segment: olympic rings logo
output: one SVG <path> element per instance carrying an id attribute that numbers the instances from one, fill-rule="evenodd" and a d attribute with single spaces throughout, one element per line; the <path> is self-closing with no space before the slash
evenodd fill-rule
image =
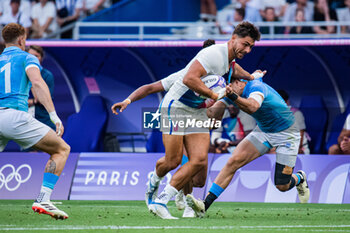
<path id="1" fill-rule="evenodd" d="M 9 191 L 14 191 L 18 189 L 21 184 L 27 182 L 31 176 L 32 172 L 32 171 L 31 167 L 27 164 L 23 164 L 16 169 L 15 168 L 14 166 L 10 164 L 5 164 L 0 170 L 0 191 L 3 186 Z M 21 176 L 20 171 L 22 169 L 26 169 L 24 168 L 28 169 L 28 173 L 26 177 L 24 178 Z M 5 178 L 5 174 L 4 176 L 3 172 L 6 168 L 10 168 L 12 170 Z M 9 187 L 8 184 L 14 179 L 15 179 L 17 183 L 14 187 Z"/>

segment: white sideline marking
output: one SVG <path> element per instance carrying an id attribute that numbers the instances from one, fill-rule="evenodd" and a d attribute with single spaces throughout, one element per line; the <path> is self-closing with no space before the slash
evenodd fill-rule
<path id="1" fill-rule="evenodd" d="M 254 210 L 259 210 L 288 211 L 297 211 L 304 210 L 305 212 L 305 208 L 271 208 L 243 207 L 236 207 L 234 206 L 230 209 L 234 210 L 238 209 L 239 210 L 247 210 L 245 209 Z M 103 208 L 130 208 L 130 205 L 78 205 L 79 207 L 90 208 L 94 207 Z M 346 212 L 350 212 L 350 208 L 348 209 L 336 209 L 320 208 L 316 208 L 308 207 L 309 209 L 307 210 L 312 211 L 322 211 L 326 210 L 329 211 Z M 23 207 L 27 206 L 31 206 L 31 204 L 0 204 L 0 206 L 23 206 Z M 70 205 L 69 203 L 65 204 L 61 202 L 55 202 L 55 204 L 74 207 L 74 205 Z M 145 208 L 145 206 L 133 206 L 133 208 Z M 168 208 L 177 208 L 174 206 L 168 206 Z"/>
<path id="2" fill-rule="evenodd" d="M 286 231 L 289 229 L 297 228 L 302 231 L 324 231 L 331 232 L 329 231 L 336 232 L 350 232 L 350 230 L 336 229 L 331 230 L 327 229 L 321 230 L 323 229 L 302 229 L 305 228 L 350 228 L 350 225 L 295 225 L 267 226 L 214 226 L 210 227 L 192 226 L 117 226 L 113 225 L 105 226 L 72 226 L 66 225 L 68 226 L 40 227 L 12 227 L 0 228 L 0 231 L 28 231 L 39 230 L 43 231 L 54 230 L 121 230 L 121 229 L 125 230 L 160 229 L 194 229 L 211 230 L 244 229 L 260 230 L 271 229 L 278 229 Z"/>

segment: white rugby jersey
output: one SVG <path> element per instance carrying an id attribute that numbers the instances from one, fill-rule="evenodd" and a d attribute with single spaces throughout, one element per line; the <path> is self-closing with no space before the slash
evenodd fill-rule
<path id="1" fill-rule="evenodd" d="M 183 83 L 183 79 L 185 75 L 188 71 L 193 62 L 196 60 L 201 64 L 206 71 L 208 75 L 218 75 L 222 76 L 229 71 L 228 51 L 228 47 L 227 43 L 223 44 L 216 44 L 201 50 L 188 64 L 185 68 L 176 73 L 173 74 L 162 80 L 162 84 L 165 90 L 169 87 L 169 83 L 174 80 L 174 84 L 171 86 L 166 95 L 166 97 L 171 99 L 178 100 L 183 103 L 190 107 L 197 108 L 203 100 L 191 90 Z"/>

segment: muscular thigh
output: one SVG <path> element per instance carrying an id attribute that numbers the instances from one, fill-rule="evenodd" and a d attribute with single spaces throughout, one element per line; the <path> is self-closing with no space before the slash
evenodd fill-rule
<path id="1" fill-rule="evenodd" d="M 192 134 L 188 134 L 184 136 L 184 142 L 188 157 L 189 157 L 189 161 L 194 160 L 203 160 L 207 161 L 209 146 L 210 141 L 210 137 L 209 133 L 196 133 Z"/>
<path id="2" fill-rule="evenodd" d="M 38 142 L 32 147 L 34 148 L 52 155 L 57 153 L 61 150 L 66 147 L 66 142 L 60 137 L 51 129 L 50 129 L 46 135 Z"/>
<path id="3" fill-rule="evenodd" d="M 172 160 L 174 159 L 179 160 L 181 161 L 183 153 L 183 136 L 179 135 L 175 135 L 163 134 L 163 142 L 165 149 L 165 158 L 168 160 Z"/>

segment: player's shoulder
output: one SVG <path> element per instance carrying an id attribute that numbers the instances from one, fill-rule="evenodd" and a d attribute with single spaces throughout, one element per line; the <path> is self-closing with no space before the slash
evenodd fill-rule
<path id="1" fill-rule="evenodd" d="M 248 82 L 248 86 L 253 87 L 266 87 L 266 85 L 263 81 L 262 78 L 258 78 L 260 79 L 255 79 Z"/>
<path id="2" fill-rule="evenodd" d="M 216 54 L 224 53 L 226 48 L 225 44 L 215 44 L 201 50 L 202 53 L 218 53 Z"/>

